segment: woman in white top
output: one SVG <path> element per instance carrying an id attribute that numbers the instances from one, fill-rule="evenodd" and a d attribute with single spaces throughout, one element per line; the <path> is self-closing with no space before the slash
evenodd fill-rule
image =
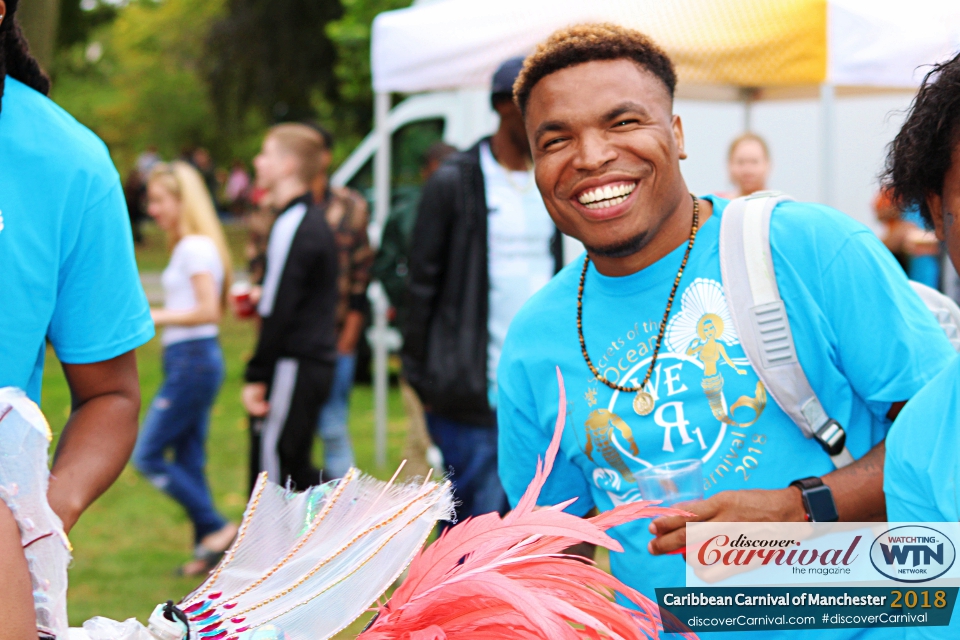
<path id="1" fill-rule="evenodd" d="M 186 162 L 160 164 L 151 172 L 148 182 L 148 213 L 166 233 L 172 251 L 170 261 L 162 276 L 165 298 L 164 308 L 151 310 L 155 324 L 162 327 L 164 381 L 146 416 L 133 456 L 134 465 L 153 484 L 179 502 L 187 511 L 195 530 L 195 558 L 181 568 L 183 575 L 200 575 L 210 570 L 235 537 L 237 527 L 223 518 L 215 509 L 205 474 L 205 449 L 210 411 L 224 377 L 224 363 L 218 340 L 218 326 L 229 288 L 232 270 L 224 235 L 208 192 L 199 173 Z M 168 459 L 166 451 L 173 451 L 172 459 Z"/>

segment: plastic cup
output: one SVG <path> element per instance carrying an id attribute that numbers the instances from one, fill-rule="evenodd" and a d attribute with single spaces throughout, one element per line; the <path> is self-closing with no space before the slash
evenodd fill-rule
<path id="1" fill-rule="evenodd" d="M 236 316 L 240 318 L 247 318 L 251 317 L 255 314 L 256 308 L 251 299 L 251 292 L 252 288 L 250 284 L 245 282 L 237 282 L 230 287 L 230 295 Z"/>
<path id="2" fill-rule="evenodd" d="M 642 471 L 634 474 L 643 500 L 661 500 L 660 506 L 667 507 L 703 499 L 703 485 L 702 464 L 699 459 L 686 459 L 653 466 Z M 686 547 L 668 553 L 685 555 Z"/>
<path id="3" fill-rule="evenodd" d="M 703 500 L 703 487 L 702 464 L 699 459 L 687 459 L 656 465 L 634 474 L 643 500 L 661 500 L 661 506 L 672 506 L 680 503 Z"/>

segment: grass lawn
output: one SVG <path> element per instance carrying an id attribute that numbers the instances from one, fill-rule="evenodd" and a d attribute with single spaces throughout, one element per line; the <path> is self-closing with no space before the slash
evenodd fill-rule
<path id="1" fill-rule="evenodd" d="M 128 466 L 114 486 L 85 513 L 71 534 L 75 554 L 69 575 L 69 618 L 74 627 L 97 614 L 119 620 L 135 617 L 144 623 L 156 604 L 172 599 L 178 601 L 198 584 L 200 580 L 176 577 L 173 570 L 191 557 L 192 533 L 188 519 L 178 505 L 148 483 Z M 227 376 L 213 410 L 208 447 L 208 474 L 217 507 L 230 519 L 238 522 L 246 503 L 248 446 L 247 421 L 239 401 L 243 367 L 252 350 L 254 338 L 253 325 L 230 317 L 221 326 L 221 340 L 227 365 Z M 388 479 L 399 463 L 405 435 L 405 419 L 398 391 L 391 389 L 388 466 L 380 469 L 374 466 L 373 433 L 373 401 L 371 387 L 356 387 L 351 400 L 350 425 L 358 466 L 369 474 Z M 55 356 L 48 350 L 43 386 L 42 407 L 55 434 L 59 434 L 69 414 L 69 392 Z M 138 350 L 144 412 L 161 383 L 160 348 L 158 337 Z M 147 250 L 137 250 L 141 265 L 149 270 L 162 268 L 166 257 L 160 237 L 149 231 Z M 339 637 L 354 638 L 364 624 L 359 621 Z M 236 247 L 241 232 L 228 230 L 232 246 Z"/>

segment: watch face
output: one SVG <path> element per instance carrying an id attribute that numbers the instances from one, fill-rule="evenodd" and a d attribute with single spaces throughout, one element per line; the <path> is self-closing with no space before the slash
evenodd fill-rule
<path id="1" fill-rule="evenodd" d="M 830 488 L 826 486 L 822 486 L 804 491 L 804 497 L 811 520 L 815 522 L 834 522 L 838 520 L 838 515 Z"/>

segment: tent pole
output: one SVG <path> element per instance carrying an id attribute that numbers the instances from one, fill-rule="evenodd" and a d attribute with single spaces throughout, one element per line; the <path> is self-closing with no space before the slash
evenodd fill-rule
<path id="1" fill-rule="evenodd" d="M 387 460 L 387 448 L 388 386 L 387 317 L 388 303 L 383 287 L 371 287 L 370 294 L 373 304 L 374 319 L 373 336 L 375 421 L 375 463 L 378 468 L 386 467 Z M 374 161 L 374 197 L 375 201 L 373 227 L 375 242 L 379 246 L 380 238 L 389 213 L 391 188 L 391 138 L 388 120 L 391 100 L 389 92 L 376 92 L 375 97 L 375 129 L 377 133 L 378 145 Z"/>
<path id="2" fill-rule="evenodd" d="M 834 165 L 835 155 L 834 150 L 836 141 L 835 122 L 835 103 L 836 95 L 835 86 L 830 83 L 822 83 L 820 87 L 820 173 L 819 196 L 820 202 L 829 206 L 834 206 L 834 178 L 835 170 Z"/>
<path id="3" fill-rule="evenodd" d="M 752 109 L 754 101 L 756 100 L 759 92 L 759 89 L 751 87 L 742 87 L 739 92 L 744 108 L 743 132 L 752 132 Z"/>

